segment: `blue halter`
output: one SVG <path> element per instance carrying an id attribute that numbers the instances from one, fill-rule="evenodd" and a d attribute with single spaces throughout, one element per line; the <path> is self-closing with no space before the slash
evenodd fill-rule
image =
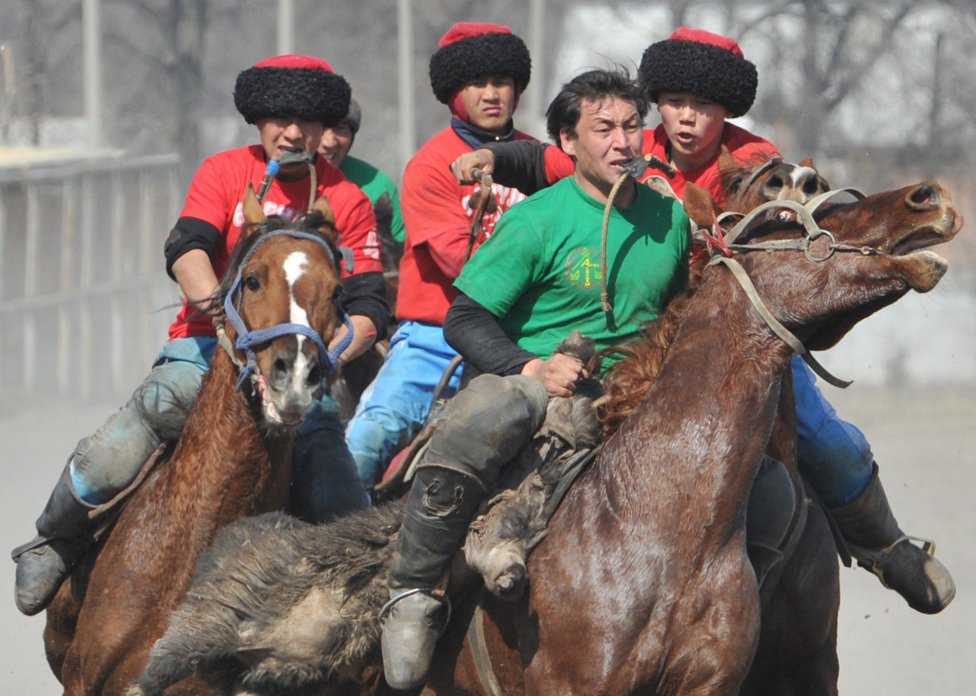
<path id="1" fill-rule="evenodd" d="M 353 325 L 348 315 L 341 305 L 337 305 L 347 331 L 345 335 L 330 353 L 320 335 L 312 328 L 303 324 L 285 323 L 254 331 L 248 330 L 234 304 L 234 298 L 241 284 L 244 270 L 259 247 L 271 238 L 285 236 L 297 239 L 304 239 L 316 242 L 327 250 L 337 270 L 341 267 L 335 250 L 321 238 L 311 233 L 292 229 L 282 229 L 269 232 L 256 242 L 241 261 L 236 277 L 225 297 L 223 308 L 226 315 L 237 333 L 235 348 L 246 354 L 246 364 L 242 367 L 236 386 L 239 391 L 248 377 L 258 371 L 253 347 L 286 335 L 302 335 L 313 341 L 318 350 L 320 362 L 323 367 L 323 380 L 336 369 L 338 358 L 353 340 Z"/>

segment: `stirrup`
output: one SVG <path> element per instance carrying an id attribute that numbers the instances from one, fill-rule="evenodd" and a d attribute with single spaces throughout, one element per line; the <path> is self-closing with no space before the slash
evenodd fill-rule
<path id="1" fill-rule="evenodd" d="M 902 533 L 895 541 L 880 549 L 870 549 L 847 542 L 848 547 L 860 566 L 878 577 L 884 587 L 892 589 L 885 579 L 879 565 L 882 560 L 897 546 L 905 541 L 913 542 L 919 542 L 921 550 L 931 557 L 935 557 L 936 541 Z"/>
<path id="2" fill-rule="evenodd" d="M 403 592 L 390 599 L 381 608 L 377 616 L 378 621 L 382 624 L 383 619 L 398 602 L 407 597 L 416 594 L 426 594 L 439 601 L 447 607 L 447 614 L 445 626 L 449 625 L 452 615 L 452 604 L 446 593 L 435 588 L 414 588 Z"/>

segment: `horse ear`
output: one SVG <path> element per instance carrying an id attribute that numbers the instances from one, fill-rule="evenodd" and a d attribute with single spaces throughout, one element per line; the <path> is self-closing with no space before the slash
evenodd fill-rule
<path id="1" fill-rule="evenodd" d="M 309 212 L 310 214 L 314 212 L 321 214 L 323 221 L 318 230 L 324 234 L 328 235 L 330 238 L 334 236 L 336 216 L 332 207 L 330 204 L 326 195 L 321 195 L 313 204 Z"/>
<path id="2" fill-rule="evenodd" d="M 250 230 L 257 226 L 267 222 L 267 218 L 259 201 L 256 192 L 249 181 L 245 194 L 243 202 L 243 208 L 245 223 L 242 229 Z"/>
<path id="3" fill-rule="evenodd" d="M 722 212 L 721 208 L 716 204 L 709 191 L 687 181 L 685 186 L 683 199 L 685 211 L 698 227 L 710 230 L 717 215 Z"/>
<path id="4" fill-rule="evenodd" d="M 813 169 L 817 169 L 816 168 L 812 159 L 812 158 L 808 157 L 803 159 L 803 160 L 799 162 L 799 166 L 804 167 L 808 167 Z"/>
<path id="5" fill-rule="evenodd" d="M 726 145 L 722 144 L 720 150 L 717 161 L 718 165 L 718 169 L 720 173 L 732 172 L 733 170 L 737 170 L 741 167 L 734 159 Z"/>

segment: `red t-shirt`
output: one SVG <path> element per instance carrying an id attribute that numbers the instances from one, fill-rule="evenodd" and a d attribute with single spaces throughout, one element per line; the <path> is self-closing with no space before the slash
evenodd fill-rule
<path id="1" fill-rule="evenodd" d="M 735 160 L 739 162 L 747 162 L 759 154 L 778 155 L 776 147 L 770 142 L 732 123 L 725 123 L 721 143 L 726 146 Z M 666 180 L 680 199 L 683 195 L 685 183 L 689 181 L 709 191 L 719 205 L 725 205 L 726 197 L 720 181 L 718 166 L 718 153 L 710 161 L 697 168 L 683 172 L 676 169 L 674 178 Z M 668 161 L 666 147 L 668 140 L 663 124 L 658 126 L 652 133 L 645 131 L 643 154 L 650 153 L 664 161 Z M 648 168 L 646 176 L 660 173 Z"/>
<path id="2" fill-rule="evenodd" d="M 734 159 L 740 162 L 747 162 L 761 153 L 775 156 L 779 154 L 775 146 L 770 142 L 738 126 L 727 122 L 723 131 L 722 142 L 729 150 Z M 725 205 L 726 196 L 721 186 L 718 168 L 718 153 L 710 161 L 695 169 L 682 172 L 676 169 L 674 179 L 665 178 L 679 199 L 683 196 L 685 184 L 689 181 L 709 191 L 720 205 Z M 549 146 L 545 153 L 546 178 L 552 183 L 574 172 L 572 159 L 558 148 Z M 644 130 L 643 154 L 652 154 L 666 163 L 669 159 L 666 148 L 668 140 L 663 124 L 652 130 Z M 642 180 L 654 175 L 664 176 L 660 171 L 648 168 Z"/>
<path id="3" fill-rule="evenodd" d="M 257 190 L 264 175 L 267 163 L 263 147 L 258 144 L 222 152 L 206 158 L 192 180 L 180 217 L 196 218 L 212 225 L 221 232 L 221 242 L 211 260 L 218 279 L 226 272 L 232 251 L 239 238 L 244 219 L 242 202 L 249 182 Z M 317 198 L 325 194 L 336 215 L 337 244 L 352 249 L 354 261 L 353 274 L 383 271 L 374 215 L 368 198 L 356 185 L 348 181 L 338 169 L 319 156 L 316 160 Z M 306 212 L 309 198 L 310 176 L 288 183 L 275 178 L 263 202 L 265 215 L 277 215 L 293 220 Z M 170 339 L 194 336 L 213 336 L 214 330 L 211 320 L 185 302 L 169 330 Z M 350 274 L 343 270 L 344 277 Z"/>
<path id="4" fill-rule="evenodd" d="M 467 204 L 478 186 L 459 184 L 450 170 L 450 164 L 459 156 L 473 149 L 449 127 L 436 134 L 416 153 L 405 169 L 401 194 L 401 206 L 406 234 L 404 252 L 400 265 L 396 314 L 399 320 L 411 320 L 443 325 L 448 309 L 459 292 L 452 285 L 461 269 L 468 244 L 469 232 L 473 213 Z M 515 189 L 495 183 L 492 189 L 498 205 L 495 212 L 484 216 L 481 232 L 475 241 L 474 250 L 492 233 L 496 222 L 503 212 L 527 196 Z M 533 139 L 529 135 L 516 131 L 515 139 Z"/>

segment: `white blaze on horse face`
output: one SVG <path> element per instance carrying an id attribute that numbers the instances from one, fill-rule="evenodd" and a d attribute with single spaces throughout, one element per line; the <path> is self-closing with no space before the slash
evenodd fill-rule
<path id="1" fill-rule="evenodd" d="M 290 306 L 290 319 L 291 323 L 303 325 L 311 328 L 306 310 L 295 301 L 294 287 L 298 280 L 302 277 L 309 262 L 308 256 L 303 252 L 296 251 L 290 253 L 285 260 L 283 265 L 289 288 Z M 297 353 L 296 360 L 292 373 L 293 384 L 296 389 L 301 389 L 309 369 L 308 360 L 302 350 L 303 344 L 307 337 L 301 335 L 296 335 L 297 343 Z"/>

